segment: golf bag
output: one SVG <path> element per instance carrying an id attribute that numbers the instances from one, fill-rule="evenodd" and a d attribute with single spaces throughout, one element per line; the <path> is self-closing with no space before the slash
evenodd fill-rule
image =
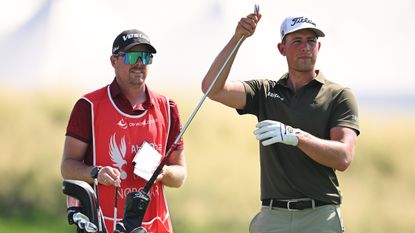
<path id="1" fill-rule="evenodd" d="M 69 206 L 67 212 L 68 222 L 71 226 L 73 224 L 77 225 L 77 233 L 94 232 L 107 233 L 102 216 L 99 215 L 99 207 L 98 200 L 94 191 L 90 185 L 84 181 L 74 180 L 64 180 L 62 186 L 63 193 L 80 201 L 80 206 Z M 148 194 L 143 192 L 132 192 L 127 195 L 124 211 L 124 216 L 122 221 L 116 224 L 116 230 L 112 233 L 147 233 L 146 229 L 141 226 L 144 215 L 150 202 L 150 198 Z M 96 226 L 102 226 L 102 231 L 96 230 L 87 231 L 84 227 L 80 227 L 74 220 L 74 214 L 80 213 L 86 216 L 89 221 Z"/>
<path id="2" fill-rule="evenodd" d="M 83 181 L 75 180 L 64 180 L 62 184 L 62 189 L 63 193 L 70 197 L 72 197 L 80 201 L 80 206 L 69 206 L 67 211 L 68 219 L 68 223 L 77 225 L 77 233 L 91 232 L 107 233 L 104 224 L 102 217 L 99 213 L 99 206 L 97 198 L 95 193 L 91 186 L 87 183 Z M 79 215 L 79 213 L 87 217 L 83 223 L 83 224 L 75 222 L 74 217 Z M 102 231 L 96 230 L 98 231 L 94 231 L 94 226 L 96 229 L 96 226 L 102 226 Z M 92 226 L 92 230 L 87 230 L 87 226 L 90 226 L 84 224 L 89 224 Z"/>

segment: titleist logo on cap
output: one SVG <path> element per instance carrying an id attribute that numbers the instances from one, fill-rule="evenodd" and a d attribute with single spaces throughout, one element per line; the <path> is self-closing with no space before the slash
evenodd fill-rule
<path id="1" fill-rule="evenodd" d="M 295 17 L 290 16 L 285 18 L 281 25 L 280 31 L 281 33 L 281 40 L 283 40 L 286 35 L 293 32 L 304 29 L 308 29 L 313 30 L 317 37 L 324 37 L 325 35 L 316 25 L 311 19 L 303 16 Z"/>
<path id="2" fill-rule="evenodd" d="M 313 25 L 316 26 L 316 24 L 310 19 L 302 17 L 297 17 L 292 19 L 292 24 L 289 26 L 293 26 L 298 23 L 308 23 Z"/>
<path id="3" fill-rule="evenodd" d="M 146 40 L 149 41 L 149 39 L 145 34 L 141 33 L 130 33 L 132 34 L 123 35 L 122 37 L 124 41 L 129 40 L 127 39 L 137 38 L 141 38 Z"/>

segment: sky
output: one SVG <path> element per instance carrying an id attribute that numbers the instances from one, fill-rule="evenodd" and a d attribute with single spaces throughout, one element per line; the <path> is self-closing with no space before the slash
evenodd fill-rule
<path id="1" fill-rule="evenodd" d="M 253 12 L 254 4 L 259 4 L 262 18 L 254 35 L 246 40 L 239 51 L 229 79 L 234 80 L 247 80 L 255 78 L 265 78 L 276 79 L 287 71 L 286 59 L 278 53 L 277 47 L 280 24 L 285 17 L 290 15 L 310 17 L 327 36 L 319 39 L 322 43 L 316 68 L 321 70 L 327 78 L 352 88 L 359 95 L 375 95 L 392 96 L 412 93 L 415 86 L 415 75 L 412 71 L 415 51 L 413 40 L 415 36 L 415 0 L 378 1 L 372 0 L 353 0 L 343 1 L 313 0 L 280 1 L 272 0 L 178 0 L 174 1 L 110 0 L 0 0 L 0 50 L 1 54 L 0 85 L 21 88 L 75 88 L 87 91 L 103 86 L 112 81 L 114 72 L 109 59 L 113 41 L 120 32 L 126 29 L 134 28 L 144 31 L 158 51 L 150 68 L 148 83 L 158 89 L 172 88 L 199 91 L 201 81 L 218 53 L 230 39 L 240 18 Z"/>

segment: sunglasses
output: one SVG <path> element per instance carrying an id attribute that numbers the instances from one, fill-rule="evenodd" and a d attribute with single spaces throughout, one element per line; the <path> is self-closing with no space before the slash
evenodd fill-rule
<path id="1" fill-rule="evenodd" d="M 130 65 L 135 64 L 139 61 L 137 60 L 140 59 L 143 65 L 148 65 L 152 63 L 153 54 L 149 52 L 128 52 L 126 53 L 120 54 L 123 56 L 123 60 L 125 64 L 129 64 Z"/>

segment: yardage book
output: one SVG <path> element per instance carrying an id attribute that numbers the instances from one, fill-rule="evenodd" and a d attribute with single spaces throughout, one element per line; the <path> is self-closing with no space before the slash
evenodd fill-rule
<path id="1" fill-rule="evenodd" d="M 143 143 L 133 159 L 134 169 L 134 174 L 138 176 L 143 178 L 148 181 L 151 177 L 159 164 L 162 156 L 157 150 L 156 151 L 152 145 L 145 141 Z"/>

